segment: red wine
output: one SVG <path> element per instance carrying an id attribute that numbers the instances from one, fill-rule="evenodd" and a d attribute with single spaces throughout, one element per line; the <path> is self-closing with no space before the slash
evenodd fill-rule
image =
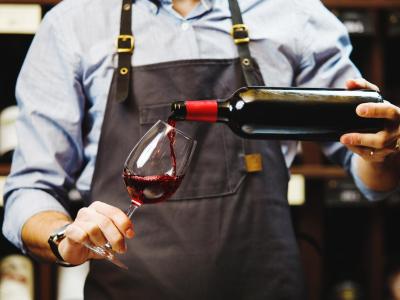
<path id="1" fill-rule="evenodd" d="M 338 140 L 342 134 L 350 132 L 378 132 L 384 128 L 384 120 L 359 117 L 356 113 L 356 106 L 362 103 L 369 102 L 381 103 L 383 99 L 378 92 L 369 90 L 355 90 L 333 89 L 287 88 L 248 87 L 237 90 L 230 98 L 222 100 L 175 101 L 171 107 L 172 113 L 170 118 L 176 120 L 211 122 L 219 122 L 226 123 L 234 133 L 242 137 L 252 139 L 285 139 L 308 140 Z"/>
<path id="2" fill-rule="evenodd" d="M 140 176 L 131 174 L 125 170 L 123 174 L 124 181 L 127 188 L 128 193 L 132 201 L 135 205 L 140 206 L 143 204 L 151 204 L 161 202 L 169 198 L 176 190 L 179 186 L 184 176 L 159 175 L 149 176 Z"/>
<path id="3" fill-rule="evenodd" d="M 132 174 L 126 169 L 124 170 L 123 175 L 124 181 L 129 195 L 133 204 L 140 206 L 143 204 L 151 204 L 164 201 L 170 197 L 176 190 L 179 186 L 184 176 L 176 176 L 176 156 L 174 148 L 175 138 L 176 134 L 175 130 L 171 130 L 168 134 L 168 136 L 170 147 L 170 152 L 172 167 L 172 175 L 162 174 L 163 175 L 141 176 Z M 175 128 L 176 124 L 176 121 L 172 119 L 168 119 L 168 124 Z"/>
<path id="4" fill-rule="evenodd" d="M 170 150 L 172 162 L 173 170 L 173 176 L 176 176 L 176 155 L 174 149 L 175 136 L 176 134 L 175 130 L 172 130 L 169 134 L 168 132 L 168 136 L 170 143 Z M 174 128 L 175 128 L 176 125 L 176 121 L 170 118 L 169 118 L 167 122 L 168 124 Z"/>
<path id="5" fill-rule="evenodd" d="M 170 125 L 170 126 L 175 128 L 176 126 L 176 120 L 175 120 L 171 118 L 170 117 L 167 121 L 168 125 Z"/>

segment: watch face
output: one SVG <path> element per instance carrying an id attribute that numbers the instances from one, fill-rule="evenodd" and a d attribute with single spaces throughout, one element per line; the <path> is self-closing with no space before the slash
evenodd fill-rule
<path id="1" fill-rule="evenodd" d="M 65 232 L 68 225 L 69 227 L 70 223 L 69 223 L 65 225 L 64 225 L 60 228 L 55 231 L 50 237 L 52 240 L 54 242 L 58 244 L 65 236 Z"/>

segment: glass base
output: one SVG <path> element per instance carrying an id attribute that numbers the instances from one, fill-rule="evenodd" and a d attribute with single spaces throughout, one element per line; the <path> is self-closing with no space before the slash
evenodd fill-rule
<path id="1" fill-rule="evenodd" d="M 98 246 L 94 246 L 87 243 L 83 244 L 89 249 L 96 253 L 97 254 L 105 258 L 112 263 L 123 269 L 127 270 L 128 268 L 125 264 L 120 261 L 116 256 L 116 253 L 113 251 L 108 243 L 104 246 L 102 247 Z"/>

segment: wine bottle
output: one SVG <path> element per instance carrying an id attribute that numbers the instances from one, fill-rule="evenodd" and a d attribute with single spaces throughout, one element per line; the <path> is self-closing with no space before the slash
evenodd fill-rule
<path id="1" fill-rule="evenodd" d="M 13 254 L 5 257 L 1 259 L 0 264 L 0 299 L 9 299 L 30 300 L 34 300 L 34 276 L 33 263 L 28 257 L 21 255 L 17 254 Z"/>
<path id="2" fill-rule="evenodd" d="M 15 124 L 18 117 L 19 111 L 17 106 L 13 105 L 6 108 L 0 111 L 0 163 L 7 163 L 11 162 L 14 150 L 17 145 L 17 141 L 16 126 Z"/>
<path id="3" fill-rule="evenodd" d="M 367 102 L 382 103 L 383 99 L 378 92 L 370 90 L 321 89 L 307 88 L 280 88 L 258 87 L 245 87 L 238 90 L 230 97 L 226 99 L 174 101 L 171 106 L 171 119 L 176 120 L 208 122 L 219 122 L 226 123 L 234 133 L 244 138 L 253 139 L 319 140 L 321 141 L 338 140 L 342 134 L 351 132 L 374 133 L 384 129 L 384 119 L 361 118 L 356 113 L 356 108 L 359 104 Z"/>

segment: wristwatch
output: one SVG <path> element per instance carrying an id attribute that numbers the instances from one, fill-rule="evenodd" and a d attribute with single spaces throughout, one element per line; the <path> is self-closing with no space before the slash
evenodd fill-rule
<path id="1" fill-rule="evenodd" d="M 53 253 L 57 258 L 56 263 L 59 265 L 66 267 L 71 267 L 76 265 L 74 265 L 65 261 L 59 252 L 58 247 L 60 243 L 65 237 L 65 233 L 66 229 L 71 223 L 67 223 L 53 232 L 50 236 L 48 240 L 48 242 Z"/>

